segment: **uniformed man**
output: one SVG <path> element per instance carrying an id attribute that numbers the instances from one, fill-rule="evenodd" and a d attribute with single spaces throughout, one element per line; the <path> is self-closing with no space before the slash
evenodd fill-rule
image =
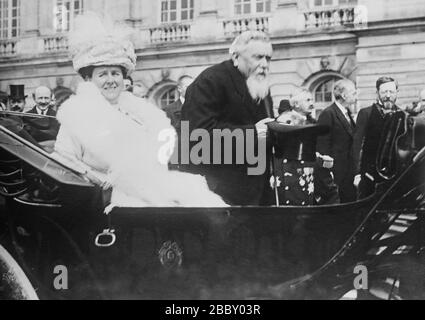
<path id="1" fill-rule="evenodd" d="M 271 179 L 271 186 L 277 194 L 279 205 L 307 206 L 315 204 L 314 183 L 314 168 L 316 164 L 315 143 L 315 136 L 319 133 L 320 129 L 314 125 L 315 121 L 310 114 L 314 108 L 312 95 L 307 89 L 301 88 L 289 99 L 290 110 L 288 109 L 281 114 L 275 123 L 269 125 L 274 141 L 275 148 L 274 167 L 274 175 Z"/>
<path id="2" fill-rule="evenodd" d="M 304 206 L 318 204 L 338 203 L 337 188 L 330 174 L 323 174 L 323 172 L 329 172 L 329 168 L 333 167 L 333 159 L 328 156 L 322 156 L 316 152 L 316 137 L 321 133 L 325 132 L 326 128 L 315 126 L 316 121 L 312 115 L 314 108 L 312 95 L 306 88 L 298 88 L 289 101 L 290 108 L 282 113 L 277 120 L 278 124 L 272 124 L 271 130 L 274 134 L 276 151 L 274 161 L 275 176 L 271 178 L 271 187 L 276 189 L 278 200 L 280 205 L 287 205 Z"/>

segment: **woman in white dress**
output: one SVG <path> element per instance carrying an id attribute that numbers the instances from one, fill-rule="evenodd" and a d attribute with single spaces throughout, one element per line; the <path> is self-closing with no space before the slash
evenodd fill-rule
<path id="1" fill-rule="evenodd" d="M 116 206 L 161 206 L 217 207 L 226 206 L 220 197 L 209 190 L 205 179 L 201 176 L 184 173 L 169 171 L 165 159 L 160 160 L 160 155 L 164 158 L 164 149 L 167 141 L 160 141 L 161 136 L 170 138 L 175 136 L 175 132 L 164 112 L 144 99 L 139 98 L 124 90 L 124 78 L 135 69 L 136 57 L 132 43 L 119 33 L 117 28 L 106 28 L 96 15 L 88 14 L 76 20 L 76 29 L 70 38 L 70 43 L 74 69 L 86 80 L 79 84 L 76 94 L 66 101 L 59 110 L 57 117 L 61 124 L 55 147 L 55 151 L 69 160 L 84 163 L 97 173 L 97 182 L 105 188 L 112 187 L 111 205 Z"/>

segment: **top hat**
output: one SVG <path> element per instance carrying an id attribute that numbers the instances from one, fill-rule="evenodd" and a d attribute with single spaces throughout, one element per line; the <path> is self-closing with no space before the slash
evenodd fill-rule
<path id="1" fill-rule="evenodd" d="M 292 110 L 292 108 L 290 104 L 289 100 L 283 99 L 285 100 L 281 100 L 279 105 L 278 112 L 280 114 L 284 112 Z"/>
<path id="2" fill-rule="evenodd" d="M 287 125 L 275 121 L 267 123 L 267 124 L 270 131 L 272 142 L 275 148 L 277 158 L 283 158 L 292 160 L 307 161 L 316 161 L 316 147 L 317 137 L 325 134 L 329 132 L 329 127 L 321 125 Z"/>
<path id="3" fill-rule="evenodd" d="M 24 85 L 10 85 L 10 90 L 9 99 L 24 99 L 28 96 L 25 95 L 25 89 Z"/>

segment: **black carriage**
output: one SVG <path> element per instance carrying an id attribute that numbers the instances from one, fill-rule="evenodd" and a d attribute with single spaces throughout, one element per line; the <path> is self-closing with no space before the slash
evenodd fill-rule
<path id="1" fill-rule="evenodd" d="M 152 208 L 115 208 L 106 213 L 101 190 L 86 179 L 84 173 L 61 162 L 0 125 L 0 192 L 5 200 L 0 216 L 0 269 L 3 275 L 0 287 L 0 297 L 7 298 L 82 299 L 328 299 L 340 298 L 353 289 L 363 297 L 368 297 L 375 288 L 384 288 L 385 298 L 424 298 L 423 273 L 425 170 L 424 119 L 411 117 L 399 111 L 387 122 L 377 158 L 378 169 L 383 181 L 371 196 L 358 202 L 340 205 L 307 207 Z M 367 270 L 368 280 L 361 290 L 355 284 L 358 270 Z M 66 279 L 61 277 L 66 270 Z"/>

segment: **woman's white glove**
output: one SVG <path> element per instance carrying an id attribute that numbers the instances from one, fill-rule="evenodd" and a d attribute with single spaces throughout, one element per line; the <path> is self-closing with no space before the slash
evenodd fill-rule
<path id="1" fill-rule="evenodd" d="M 111 189 L 113 185 L 111 181 L 109 181 L 108 177 L 99 185 L 103 188 L 102 189 L 106 191 L 107 190 Z"/>
<path id="2" fill-rule="evenodd" d="M 104 191 L 111 189 L 113 185 L 111 177 L 109 174 L 102 173 L 98 171 L 94 170 L 91 170 L 87 172 L 87 177 L 94 183 L 100 186 Z"/>

